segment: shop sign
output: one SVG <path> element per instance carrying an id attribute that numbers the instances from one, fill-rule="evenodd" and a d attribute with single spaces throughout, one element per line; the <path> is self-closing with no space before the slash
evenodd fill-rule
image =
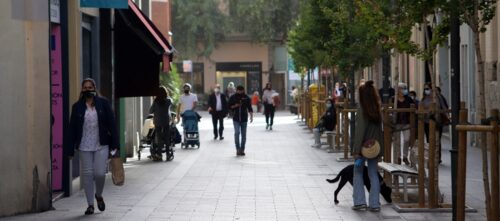
<path id="1" fill-rule="evenodd" d="M 113 8 L 124 9 L 128 9 L 128 0 L 80 0 L 80 6 L 82 7 L 101 8 Z"/>

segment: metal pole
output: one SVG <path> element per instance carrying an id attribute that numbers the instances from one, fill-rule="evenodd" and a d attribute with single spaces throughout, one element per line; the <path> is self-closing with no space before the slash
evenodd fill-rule
<path id="1" fill-rule="evenodd" d="M 452 192 L 452 207 L 453 215 L 452 220 L 456 220 L 457 208 L 457 186 L 456 182 L 457 178 L 457 169 L 458 147 L 458 134 L 456 130 L 456 126 L 458 122 L 459 118 L 460 100 L 460 22 L 456 10 L 452 10 L 450 21 L 451 25 L 450 36 L 450 59 L 451 87 L 451 97 L 452 119 L 452 149 L 450 150 L 451 156 L 451 168 L 452 172 L 451 176 Z M 453 6 L 453 3 L 458 4 L 458 0 L 451 0 Z"/>

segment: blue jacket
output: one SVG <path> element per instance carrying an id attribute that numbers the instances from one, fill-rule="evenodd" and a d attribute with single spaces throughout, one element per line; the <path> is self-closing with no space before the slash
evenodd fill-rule
<path id="1" fill-rule="evenodd" d="M 94 99 L 95 107 L 97 112 L 99 131 L 99 139 L 100 145 L 109 145 L 110 151 L 119 147 L 119 142 L 116 123 L 113 111 L 112 110 L 109 101 L 104 98 L 96 96 Z M 66 149 L 68 156 L 73 156 L 75 149 L 78 149 L 82 138 L 84 118 L 87 107 L 84 99 L 80 99 L 80 100 L 73 104 L 71 113 L 70 124 L 70 145 Z"/>

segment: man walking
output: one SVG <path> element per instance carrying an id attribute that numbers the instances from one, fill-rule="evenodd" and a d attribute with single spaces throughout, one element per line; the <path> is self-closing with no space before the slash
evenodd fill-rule
<path id="1" fill-rule="evenodd" d="M 214 138 L 215 141 L 218 137 L 221 141 L 222 140 L 224 139 L 223 135 L 224 125 L 224 119 L 226 116 L 228 112 L 227 101 L 226 95 L 220 92 L 220 85 L 216 84 L 213 90 L 213 93 L 209 96 L 208 100 L 208 104 L 209 106 L 208 111 L 212 116 Z M 219 128 L 218 126 L 219 123 Z"/>
<path id="2" fill-rule="evenodd" d="M 246 131 L 247 127 L 248 118 L 250 118 L 250 122 L 254 121 L 253 120 L 253 111 L 251 105 L 251 101 L 249 96 L 244 93 L 244 87 L 240 85 L 236 89 L 236 94 L 230 97 L 229 102 L 229 106 L 233 113 L 233 123 L 235 131 L 235 136 L 236 156 L 245 156 Z M 241 134 L 241 142 L 240 139 L 240 132 Z"/>

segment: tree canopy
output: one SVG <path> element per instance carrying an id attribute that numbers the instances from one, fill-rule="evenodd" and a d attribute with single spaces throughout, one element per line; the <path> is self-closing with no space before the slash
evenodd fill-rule
<path id="1" fill-rule="evenodd" d="M 173 40 L 181 58 L 194 57 L 209 57 L 219 42 L 233 35 L 243 35 L 256 43 L 266 43 L 278 40 L 283 41 L 287 39 L 290 28 L 292 27 L 298 14 L 298 0 L 190 0 L 188 1 L 173 1 L 173 20 L 172 24 L 173 28 Z"/>

